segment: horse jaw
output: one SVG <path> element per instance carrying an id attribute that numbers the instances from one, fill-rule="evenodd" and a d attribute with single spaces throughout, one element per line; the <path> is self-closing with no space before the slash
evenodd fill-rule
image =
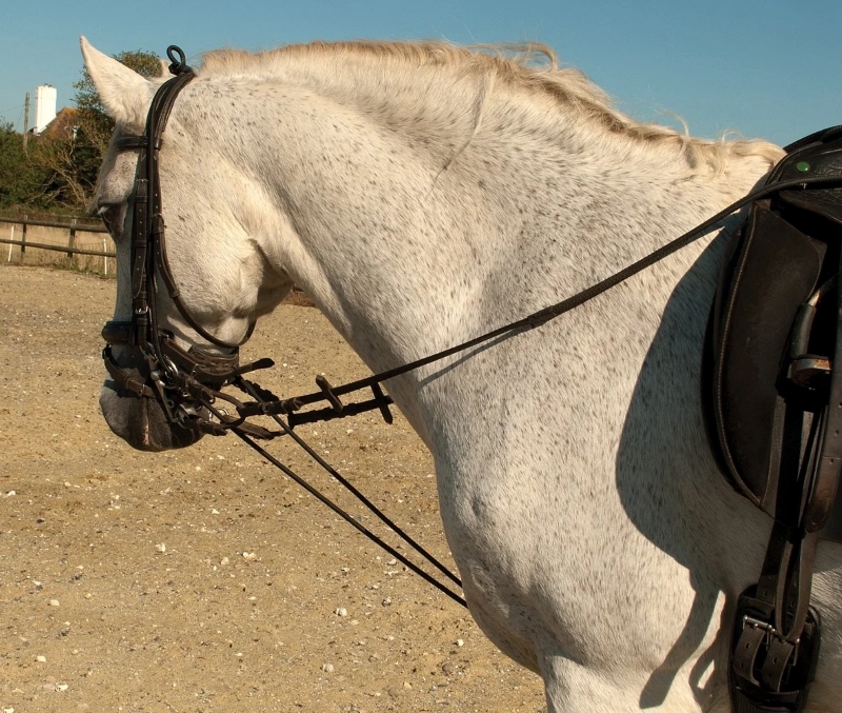
<path id="1" fill-rule="evenodd" d="M 202 432 L 186 429 L 170 423 L 160 404 L 149 398 L 138 397 L 122 389 L 110 380 L 104 383 L 100 396 L 100 405 L 103 416 L 114 434 L 126 441 L 129 445 L 138 450 L 156 452 L 187 447 L 198 441 L 202 436 Z"/>
<path id="2" fill-rule="evenodd" d="M 113 58 L 94 48 L 83 35 L 80 39 L 81 49 L 86 68 L 97 90 L 107 115 L 119 123 L 134 128 L 141 128 L 145 125 L 146 114 L 155 90 L 156 85 Z"/>

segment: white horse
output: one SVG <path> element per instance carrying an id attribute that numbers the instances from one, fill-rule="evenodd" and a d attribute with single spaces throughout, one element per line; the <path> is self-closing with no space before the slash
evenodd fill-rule
<path id="1" fill-rule="evenodd" d="M 466 340 L 570 296 L 657 248 L 748 192 L 783 154 L 767 142 L 706 142 L 624 117 L 580 72 L 558 68 L 549 49 L 545 66 L 437 43 L 315 43 L 254 55 L 237 51 L 211 52 L 176 101 L 159 158 L 169 261 L 186 307 L 204 328 L 224 341 L 240 341 L 253 319 L 272 310 L 294 282 L 302 286 L 373 371 L 389 368 Z M 699 390 L 703 336 L 725 235 L 701 240 L 574 311 L 531 331 L 396 378 L 387 386 L 435 458 L 443 526 L 464 583 L 471 613 L 489 638 L 512 658 L 543 677 L 550 712 L 728 711 L 728 650 L 735 597 L 759 575 L 771 521 L 724 482 L 706 441 Z M 842 545 L 822 541 L 818 550 L 813 598 L 825 622 L 821 658 L 807 711 L 839 711 L 842 693 Z M 81 40 L 86 64 L 119 134 L 140 134 L 157 86 Z M 126 203 L 134 184 L 136 152 L 111 150 L 103 168 L 97 199 L 118 243 L 120 269 L 115 319 L 126 319 L 130 312 Z M 108 424 L 137 448 L 155 450 L 184 444 L 151 400 L 120 396 L 107 381 L 100 401 Z M 202 342 L 160 294 L 159 306 L 184 344 Z M 117 358 L 131 365 L 131 348 L 116 349 Z"/>

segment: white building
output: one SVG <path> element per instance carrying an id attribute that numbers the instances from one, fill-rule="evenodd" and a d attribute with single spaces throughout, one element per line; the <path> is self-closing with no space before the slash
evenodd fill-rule
<path id="1" fill-rule="evenodd" d="M 48 85 L 41 85 L 36 88 L 35 107 L 35 120 L 33 131 L 36 135 L 41 133 L 45 129 L 48 124 L 56 118 L 57 94 L 55 87 Z"/>

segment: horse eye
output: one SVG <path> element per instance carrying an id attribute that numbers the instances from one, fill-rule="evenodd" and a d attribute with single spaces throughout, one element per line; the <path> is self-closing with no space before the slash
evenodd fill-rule
<path id="1" fill-rule="evenodd" d="M 122 232 L 123 222 L 125 214 L 125 204 L 122 203 L 118 204 L 106 204 L 99 207 L 97 213 L 102 220 L 106 228 L 113 237 L 118 238 Z"/>

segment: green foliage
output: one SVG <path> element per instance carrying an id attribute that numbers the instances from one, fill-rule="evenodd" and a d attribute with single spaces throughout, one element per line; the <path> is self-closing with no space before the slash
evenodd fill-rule
<path id="1" fill-rule="evenodd" d="M 23 144 L 23 136 L 15 132 L 11 124 L 0 124 L 0 210 L 62 210 L 80 214 L 88 214 L 100 166 L 114 127 L 113 121 L 105 115 L 100 99 L 87 70 L 83 68 L 81 79 L 73 85 L 77 92 L 73 99 L 77 109 L 72 126 L 64 133 L 46 132 L 40 136 L 30 136 L 26 150 Z M 145 77 L 158 77 L 161 73 L 161 63 L 155 54 L 138 50 L 115 55 L 116 59 Z"/>
<path id="2" fill-rule="evenodd" d="M 44 203 L 41 188 L 44 177 L 40 169 L 24 149 L 22 135 L 15 132 L 12 124 L 0 125 L 0 208 L 5 209 L 19 205 L 28 205 L 43 207 Z"/>
<path id="3" fill-rule="evenodd" d="M 42 136 L 35 142 L 29 159 L 40 175 L 41 202 L 47 205 L 59 205 L 68 207 L 78 214 L 86 214 L 91 208 L 90 203 L 96 184 L 101 156 L 94 146 L 80 138 L 77 131 L 77 136 Z"/>

